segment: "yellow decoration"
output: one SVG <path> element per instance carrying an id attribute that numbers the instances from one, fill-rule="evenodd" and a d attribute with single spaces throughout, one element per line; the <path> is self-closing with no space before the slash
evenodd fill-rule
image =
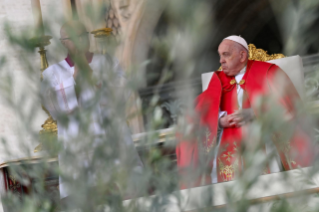
<path id="1" fill-rule="evenodd" d="M 113 30 L 110 28 L 100 28 L 102 29 L 97 29 L 91 32 L 91 34 L 94 34 L 94 37 L 97 38 L 103 38 L 109 36 Z"/>
<path id="2" fill-rule="evenodd" d="M 243 85 L 245 82 L 245 80 L 241 80 L 239 83 L 239 85 Z"/>
<path id="3" fill-rule="evenodd" d="M 207 127 L 206 132 L 206 153 L 209 153 L 211 149 L 215 146 L 216 142 L 216 137 L 213 138 L 211 143 L 209 146 L 208 143 L 209 143 L 211 138 L 209 137 L 211 137 L 211 133 L 209 129 Z"/>
<path id="4" fill-rule="evenodd" d="M 268 55 L 266 50 L 261 49 L 257 49 L 255 45 L 254 44 L 250 44 L 248 45 L 249 51 L 249 60 L 262 61 L 264 62 L 267 61 L 283 58 L 286 57 L 282 54 L 274 54 Z"/>
<path id="5" fill-rule="evenodd" d="M 230 82 L 231 85 L 234 85 L 236 82 L 235 78 L 234 80 L 233 78 Z"/>
<path id="6" fill-rule="evenodd" d="M 222 161 L 221 161 L 219 157 L 218 160 L 218 165 L 220 170 L 219 174 L 222 178 L 224 182 L 227 181 L 233 180 L 235 172 L 235 170 L 234 165 L 224 165 Z"/>

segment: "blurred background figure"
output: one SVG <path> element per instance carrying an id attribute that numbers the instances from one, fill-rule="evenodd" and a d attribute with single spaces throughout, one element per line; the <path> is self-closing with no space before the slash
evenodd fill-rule
<path id="1" fill-rule="evenodd" d="M 109 107 L 108 102 L 113 100 L 107 97 L 105 92 L 101 91 L 101 87 L 113 87 L 114 90 L 121 90 L 121 85 L 123 85 L 124 73 L 120 66 L 118 61 L 106 54 L 104 55 L 94 54 L 89 51 L 90 44 L 87 31 L 83 24 L 77 21 L 73 21 L 65 24 L 61 27 L 60 36 L 61 42 L 68 52 L 67 57 L 63 61 L 52 65 L 43 72 L 43 97 L 45 106 L 55 120 L 57 120 L 58 130 L 58 138 L 63 141 L 64 148 L 76 149 L 77 142 L 71 144 L 70 140 L 75 139 L 79 139 L 81 133 L 86 132 L 94 136 L 92 146 L 87 146 L 87 148 L 92 148 L 91 154 L 94 154 L 94 149 L 100 145 L 103 149 L 103 135 L 108 134 L 105 124 L 105 120 L 113 116 L 112 111 Z M 125 120 L 121 120 L 122 116 L 118 114 L 114 121 L 118 120 L 122 129 L 120 131 L 123 141 L 118 142 L 114 142 L 114 148 L 122 148 L 116 146 L 127 146 L 123 149 L 134 149 L 133 143 L 128 129 Z M 59 155 L 59 164 L 61 169 L 67 172 L 68 161 L 65 157 L 65 152 Z M 67 187 L 60 176 L 60 197 L 63 198 L 69 195 Z M 91 155 L 79 161 L 84 167 L 89 168 L 93 155 Z M 135 166 L 141 166 L 138 153 L 134 150 L 136 154 L 130 159 Z M 88 114 L 89 123 L 80 125 L 79 115 Z M 110 81 L 111 85 L 105 85 L 102 77 L 108 77 Z M 114 163 L 119 163 L 122 157 L 114 158 Z M 123 92 L 117 91 L 116 93 L 123 96 Z M 119 100 L 122 97 L 118 96 Z"/>

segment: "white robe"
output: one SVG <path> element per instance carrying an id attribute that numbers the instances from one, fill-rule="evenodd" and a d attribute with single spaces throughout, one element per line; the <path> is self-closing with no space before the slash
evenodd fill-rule
<path id="1" fill-rule="evenodd" d="M 59 141 L 61 139 L 66 147 L 69 139 L 75 138 L 78 136 L 80 128 L 79 124 L 76 119 L 72 115 L 72 111 L 78 108 L 85 108 L 95 96 L 95 93 L 98 88 L 95 86 L 86 86 L 84 89 L 83 87 L 78 99 L 76 95 L 75 88 L 76 83 L 73 77 L 74 71 L 74 66 L 72 67 L 64 60 L 56 64 L 49 66 L 43 73 L 42 94 L 44 101 L 44 105 L 54 119 L 57 120 L 58 134 Z M 116 76 L 116 80 L 107 83 L 112 83 L 112 86 L 118 86 L 123 85 L 124 73 L 119 64 L 119 61 L 106 55 L 98 55 L 94 54 L 92 60 L 89 64 L 93 72 L 92 77 L 98 78 L 100 70 L 101 71 L 113 70 Z M 107 97 L 102 95 L 99 100 L 99 104 L 95 107 L 90 115 L 91 122 L 89 128 L 90 132 L 94 135 L 100 135 L 105 133 L 101 125 L 101 117 L 109 113 L 106 107 L 107 103 Z M 122 128 L 125 139 L 124 143 L 134 148 L 130 133 L 126 124 L 125 119 Z M 63 198 L 69 195 L 69 194 L 60 177 L 60 182 L 59 186 L 60 190 L 60 197 Z M 60 114 L 65 114 L 69 117 L 69 122 L 67 126 L 63 126 L 58 118 Z M 61 155 L 59 155 L 59 164 L 66 162 L 61 159 Z M 82 161 L 85 167 L 86 161 Z"/>

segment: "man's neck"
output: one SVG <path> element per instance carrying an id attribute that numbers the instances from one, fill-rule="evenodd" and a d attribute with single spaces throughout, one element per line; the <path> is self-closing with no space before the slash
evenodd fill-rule
<path id="1" fill-rule="evenodd" d="M 248 62 L 247 60 L 245 63 L 241 65 L 241 67 L 235 76 L 236 76 L 242 73 L 245 73 L 247 65 L 247 61 Z"/>

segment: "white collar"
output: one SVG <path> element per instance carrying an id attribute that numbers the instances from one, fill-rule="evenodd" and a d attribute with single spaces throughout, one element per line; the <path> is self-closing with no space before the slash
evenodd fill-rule
<path id="1" fill-rule="evenodd" d="M 236 82 L 239 83 L 244 75 L 246 71 L 246 67 L 248 66 L 245 66 L 235 77 Z"/>
<path id="2" fill-rule="evenodd" d="M 238 73 L 240 74 L 244 74 L 246 71 L 246 67 L 248 66 L 243 67 L 243 69 Z"/>

